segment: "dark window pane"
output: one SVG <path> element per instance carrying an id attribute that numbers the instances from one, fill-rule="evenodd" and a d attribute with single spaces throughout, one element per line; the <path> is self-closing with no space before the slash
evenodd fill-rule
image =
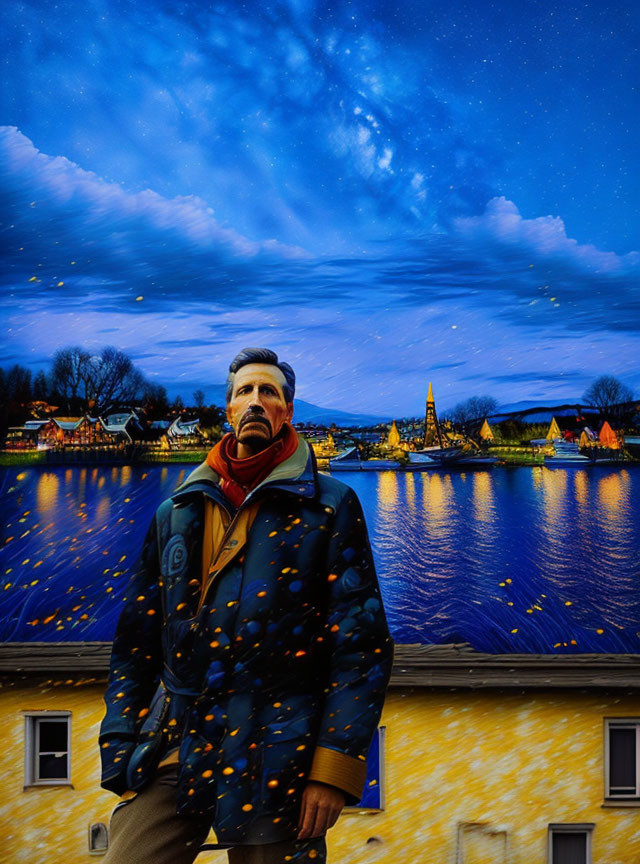
<path id="1" fill-rule="evenodd" d="M 635 788 L 636 780 L 636 729 L 629 729 L 610 727 L 610 787 L 630 787 Z"/>
<path id="2" fill-rule="evenodd" d="M 39 748 L 40 752 L 55 751 L 66 751 L 68 747 L 68 736 L 67 732 L 68 726 L 66 720 L 39 720 Z"/>
<path id="3" fill-rule="evenodd" d="M 60 755 L 52 754 L 40 755 L 39 760 L 39 780 L 50 779 L 66 779 L 68 775 L 67 764 L 67 753 Z"/>
<path id="4" fill-rule="evenodd" d="M 554 832 L 552 839 L 553 864 L 586 864 L 587 860 L 586 855 L 586 850 L 587 838 L 585 833 L 568 833 Z"/>
<path id="5" fill-rule="evenodd" d="M 91 825 L 90 832 L 90 843 L 89 845 L 90 851 L 106 851 L 108 847 L 108 834 L 107 829 L 104 823 L 95 823 Z"/>

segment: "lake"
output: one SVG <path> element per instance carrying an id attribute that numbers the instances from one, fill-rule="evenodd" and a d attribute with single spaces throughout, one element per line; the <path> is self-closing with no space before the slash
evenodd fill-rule
<path id="1" fill-rule="evenodd" d="M 640 501 L 640 465 L 622 468 L 548 469 L 541 467 L 500 468 L 468 472 L 341 472 L 338 479 L 354 487 L 364 507 L 391 632 L 398 643 L 468 642 L 478 651 L 520 653 L 640 652 L 640 522 L 634 502 Z M 195 465 L 119 466 L 0 468 L 2 539 L 0 566 L 0 639 L 17 641 L 108 640 L 112 636 L 126 584 L 154 510 Z"/>

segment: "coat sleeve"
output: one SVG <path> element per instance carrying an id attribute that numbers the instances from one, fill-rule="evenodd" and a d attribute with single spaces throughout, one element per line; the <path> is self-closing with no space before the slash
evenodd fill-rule
<path id="1" fill-rule="evenodd" d="M 101 786 L 121 795 L 126 787 L 125 773 L 129 758 L 135 746 L 137 732 L 149 707 L 162 667 L 161 629 L 162 623 L 156 517 L 154 516 L 146 535 L 141 553 L 123 598 L 124 606 L 119 617 L 113 641 L 107 687 L 104 696 L 106 711 L 100 727 L 99 743 L 102 766 Z"/>
<path id="2" fill-rule="evenodd" d="M 367 753 L 380 718 L 393 661 L 393 643 L 388 628 L 362 508 L 356 495 L 350 488 L 339 505 L 329 546 L 327 578 L 329 591 L 328 611 L 323 636 L 328 648 L 329 674 L 319 733 L 308 779 L 327 783 L 341 789 L 345 794 L 347 804 L 356 804 L 362 796 L 367 769 Z"/>

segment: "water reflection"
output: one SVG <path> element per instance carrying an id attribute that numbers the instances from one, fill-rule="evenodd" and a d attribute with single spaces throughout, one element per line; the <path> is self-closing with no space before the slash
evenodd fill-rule
<path id="1" fill-rule="evenodd" d="M 603 514 L 609 520 L 619 521 L 620 517 L 626 515 L 628 502 L 629 480 L 628 470 L 610 473 L 601 477 L 597 485 L 597 502 Z"/>
<path id="2" fill-rule="evenodd" d="M 486 523 L 493 523 L 495 520 L 495 508 L 492 481 L 489 472 L 476 472 L 473 476 L 473 492 L 474 516 L 477 522 Z"/>
<path id="3" fill-rule="evenodd" d="M 640 469 L 617 471 L 598 469 L 568 471 L 524 468 L 471 473 L 429 472 L 404 474 L 392 472 L 356 472 L 340 477 L 354 488 L 363 504 L 390 625 L 399 642 L 467 642 L 482 651 L 621 651 L 640 654 L 640 572 L 639 567 L 640 525 L 632 507 L 640 489 Z M 138 557 L 145 532 L 158 505 L 193 470 L 190 465 L 55 468 L 16 473 L 6 468 L 0 517 L 7 529 L 0 595 L 0 621 L 9 621 L 0 638 L 31 639 L 69 639 L 66 628 L 73 627 L 74 639 L 110 639 L 130 568 Z M 59 623 L 48 623 L 52 597 L 60 606 Z M 27 585 L 18 594 L 13 585 Z"/>
<path id="4" fill-rule="evenodd" d="M 57 473 L 53 472 L 43 472 L 38 478 L 36 486 L 36 505 L 39 512 L 43 515 L 56 508 L 59 492 L 59 477 Z"/>

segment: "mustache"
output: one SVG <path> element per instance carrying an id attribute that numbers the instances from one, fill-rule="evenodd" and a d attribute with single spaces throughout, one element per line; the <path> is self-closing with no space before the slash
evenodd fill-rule
<path id="1" fill-rule="evenodd" d="M 261 415 L 253 411 L 247 411 L 242 417 L 239 423 L 238 430 L 239 432 L 248 422 L 261 423 L 266 426 L 270 433 L 273 430 L 268 419 Z"/>

